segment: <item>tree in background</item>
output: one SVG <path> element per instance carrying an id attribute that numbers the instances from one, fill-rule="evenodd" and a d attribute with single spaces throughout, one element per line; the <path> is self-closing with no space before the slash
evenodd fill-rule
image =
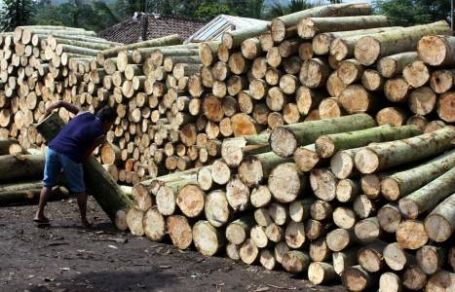
<path id="1" fill-rule="evenodd" d="M 450 1 L 442 0 L 402 0 L 398 1 L 390 0 L 379 0 L 374 3 L 378 10 L 378 13 L 387 15 L 395 26 L 396 25 L 408 26 L 410 25 L 427 23 L 443 19 L 446 21 L 450 13 Z"/>
<path id="2" fill-rule="evenodd" d="M 277 17 L 295 12 L 311 8 L 315 5 L 305 0 L 291 0 L 289 4 L 287 6 L 280 3 L 279 2 L 275 2 L 267 11 L 267 18 L 271 19 Z"/>
<path id="3" fill-rule="evenodd" d="M 32 22 L 32 16 L 34 9 L 34 2 L 30 0 L 3 0 L 3 10 L 0 14 L 0 26 L 1 30 L 5 31 L 12 30 L 17 26 L 31 24 Z"/>

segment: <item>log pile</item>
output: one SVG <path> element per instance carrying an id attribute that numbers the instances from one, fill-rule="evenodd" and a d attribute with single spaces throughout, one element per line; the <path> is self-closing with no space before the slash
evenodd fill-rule
<path id="1" fill-rule="evenodd" d="M 451 67 L 451 31 L 445 21 L 411 27 L 389 27 L 386 19 L 380 16 L 367 16 L 370 7 L 363 5 L 339 5 L 329 11 L 318 8 L 273 20 L 269 32 L 261 28 L 225 34 L 217 49 L 204 44 L 200 46 L 201 72 L 190 77 L 195 82 L 190 85 L 191 102 L 200 105 L 202 115 L 220 130 L 215 138 L 223 140 L 220 159 L 208 165 L 144 181 L 133 188 L 135 206 L 118 216 L 118 228 L 158 241 L 168 240 L 181 250 L 193 246 L 201 253 L 208 256 L 223 254 L 234 260 L 304 275 L 315 284 L 342 282 L 348 290 L 357 291 L 378 288 L 382 291 L 418 290 L 435 287 L 453 288 L 453 266 L 448 265 L 447 256 L 451 250 L 453 215 L 450 206 L 453 200 L 450 191 L 454 155 L 452 141 L 455 131 L 445 125 L 452 122 L 448 116 L 454 107 L 443 100 L 453 86 L 451 70 L 442 70 L 441 66 Z M 225 110 L 226 103 L 237 105 L 237 110 Z M 438 52 L 436 56 L 423 57 L 425 48 L 428 54 Z"/>

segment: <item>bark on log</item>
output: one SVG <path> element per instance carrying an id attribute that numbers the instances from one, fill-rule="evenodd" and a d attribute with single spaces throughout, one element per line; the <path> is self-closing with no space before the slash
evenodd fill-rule
<path id="1" fill-rule="evenodd" d="M 385 32 L 362 37 L 356 44 L 354 54 L 357 60 L 362 64 L 368 66 L 374 64 L 379 57 L 390 55 L 401 52 L 413 50 L 423 36 L 428 35 L 450 35 L 450 29 L 446 21 L 440 21 L 425 25 L 418 25 L 400 29 L 389 32 Z"/>
<path id="2" fill-rule="evenodd" d="M 402 52 L 385 57 L 381 58 L 377 63 L 377 68 L 381 75 L 387 78 L 391 78 L 401 73 L 406 66 L 411 63 L 415 61 L 418 57 L 417 52 L 412 51 L 410 52 Z"/>
<path id="3" fill-rule="evenodd" d="M 455 228 L 455 195 L 451 195 L 443 201 L 426 217 L 425 222 L 425 228 L 429 238 L 436 242 L 444 242 L 448 240 L 454 232 Z"/>
<path id="4" fill-rule="evenodd" d="M 270 144 L 273 151 L 278 155 L 282 157 L 288 157 L 292 155 L 297 147 L 307 145 L 312 143 L 320 136 L 326 134 L 339 133 L 344 131 L 366 129 L 364 128 L 374 127 L 375 123 L 371 116 L 359 114 L 340 118 L 317 121 L 291 125 L 280 127 L 272 131 L 270 135 Z"/>
<path id="5" fill-rule="evenodd" d="M 355 161 L 356 167 L 362 174 L 370 174 L 380 170 L 387 169 L 404 163 L 416 161 L 433 156 L 451 148 L 450 142 L 455 136 L 455 129 L 450 127 L 446 127 L 439 130 L 429 133 L 401 140 L 386 142 L 369 146 L 357 152 L 355 156 Z"/>
<path id="6" fill-rule="evenodd" d="M 0 182 L 11 182 L 19 180 L 30 179 L 40 179 L 44 168 L 44 155 L 21 154 L 17 156 L 9 155 L 4 155 L 0 156 L 0 163 L 7 171 L 1 173 L 0 178 Z"/>

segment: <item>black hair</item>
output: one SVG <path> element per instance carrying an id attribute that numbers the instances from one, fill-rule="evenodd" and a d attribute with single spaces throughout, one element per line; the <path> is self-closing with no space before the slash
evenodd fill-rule
<path id="1" fill-rule="evenodd" d="M 116 117 L 116 113 L 115 112 L 111 107 L 107 106 L 102 106 L 96 113 L 96 117 L 100 119 L 103 122 L 112 122 L 114 121 Z"/>

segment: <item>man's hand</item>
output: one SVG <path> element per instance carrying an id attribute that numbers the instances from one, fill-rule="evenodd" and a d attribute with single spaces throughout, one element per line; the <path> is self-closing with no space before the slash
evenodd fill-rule
<path id="1" fill-rule="evenodd" d="M 64 101 L 61 100 L 54 103 L 47 108 L 46 111 L 45 115 L 47 116 L 52 113 L 53 110 L 62 107 L 64 108 L 71 113 L 76 114 L 80 112 L 80 109 L 76 106 Z"/>

